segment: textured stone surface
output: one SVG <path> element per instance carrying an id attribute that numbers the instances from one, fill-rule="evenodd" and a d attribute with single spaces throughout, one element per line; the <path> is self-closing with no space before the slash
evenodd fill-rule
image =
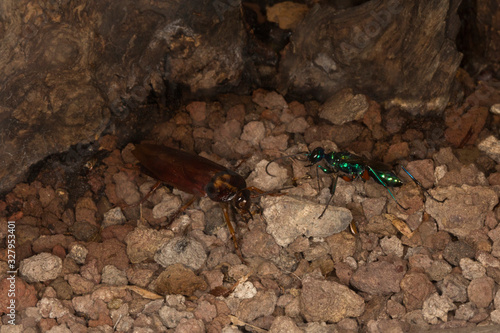
<path id="1" fill-rule="evenodd" d="M 302 280 L 303 287 L 300 302 L 302 315 L 309 321 L 325 321 L 338 322 L 344 318 L 349 317 L 359 317 L 364 311 L 365 306 L 362 298 L 351 290 L 345 286 L 332 281 L 326 281 L 316 274 L 307 276 Z"/>
<path id="2" fill-rule="evenodd" d="M 321 219 L 318 218 L 324 209 L 324 205 L 317 204 L 306 201 L 302 201 L 285 196 L 281 197 L 267 197 L 262 199 L 261 204 L 264 209 L 264 216 L 268 223 L 267 231 L 273 236 L 278 244 L 282 246 L 286 246 L 296 239 L 299 235 L 304 235 L 308 237 L 325 237 L 343 230 L 348 226 L 352 219 L 351 211 L 341 207 L 329 207 Z"/>
<path id="3" fill-rule="evenodd" d="M 55 279 L 62 271 L 62 259 L 54 255 L 47 253 L 41 253 L 41 254 L 28 258 L 22 261 L 20 265 L 19 270 L 20 274 L 29 282 L 35 282 L 51 280 Z"/>

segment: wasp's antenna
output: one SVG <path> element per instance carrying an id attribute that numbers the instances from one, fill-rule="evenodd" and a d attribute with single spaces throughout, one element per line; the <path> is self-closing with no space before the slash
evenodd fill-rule
<path id="1" fill-rule="evenodd" d="M 421 190 L 429 196 L 429 197 L 435 201 L 441 203 L 443 203 L 448 199 L 446 198 L 442 200 L 439 200 L 432 196 L 414 176 L 407 170 L 404 166 L 400 165 L 401 167 L 410 178 L 414 181 L 416 185 L 420 187 Z M 425 200 L 425 197 L 424 198 Z"/>

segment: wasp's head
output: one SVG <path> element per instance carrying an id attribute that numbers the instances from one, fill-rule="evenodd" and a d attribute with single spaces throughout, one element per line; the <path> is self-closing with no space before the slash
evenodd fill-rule
<path id="1" fill-rule="evenodd" d="M 325 155 L 325 152 L 323 148 L 319 147 L 316 147 L 311 153 L 307 154 L 307 157 L 309 161 L 313 164 L 317 163 L 323 159 Z"/>

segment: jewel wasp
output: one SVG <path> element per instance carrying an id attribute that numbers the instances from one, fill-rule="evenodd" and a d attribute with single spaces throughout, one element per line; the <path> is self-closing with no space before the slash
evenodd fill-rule
<path id="1" fill-rule="evenodd" d="M 383 163 L 375 161 L 369 161 L 364 158 L 348 152 L 327 152 L 321 147 L 317 147 L 311 152 L 302 152 L 292 155 L 284 156 L 269 162 L 266 166 L 266 172 L 270 175 L 268 168 L 270 164 L 280 159 L 305 155 L 307 161 L 311 162 L 310 166 L 317 165 L 320 170 L 327 174 L 331 174 L 334 179 L 330 188 L 331 195 L 324 209 L 319 218 L 323 216 L 331 201 L 335 193 L 339 173 L 345 181 L 351 181 L 360 178 L 366 181 L 371 177 L 378 183 L 384 186 L 398 206 L 405 210 L 409 209 L 401 205 L 395 197 L 390 188 L 403 186 L 403 182 L 393 171 L 391 167 Z M 441 203 L 447 199 L 437 200 L 423 187 L 421 183 L 402 166 L 401 167 L 418 186 L 434 200 Z"/>

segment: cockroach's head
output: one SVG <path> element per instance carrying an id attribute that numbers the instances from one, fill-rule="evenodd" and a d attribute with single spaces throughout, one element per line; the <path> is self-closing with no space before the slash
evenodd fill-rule
<path id="1" fill-rule="evenodd" d="M 241 189 L 236 195 L 233 199 L 233 204 L 237 211 L 243 216 L 250 214 L 250 208 L 251 204 L 250 191 L 247 189 Z"/>

